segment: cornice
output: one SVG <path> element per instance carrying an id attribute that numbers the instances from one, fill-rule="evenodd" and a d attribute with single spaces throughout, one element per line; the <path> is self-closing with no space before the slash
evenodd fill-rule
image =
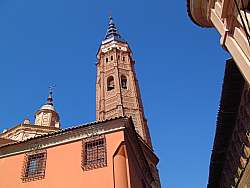
<path id="1" fill-rule="evenodd" d="M 53 127 L 49 127 L 36 125 L 26 124 L 20 124 L 16 126 L 7 130 L 6 132 L 2 133 L 0 133 L 0 137 L 5 137 L 5 136 L 10 134 L 15 133 L 20 130 L 25 130 L 30 129 L 32 131 L 37 131 L 37 130 L 41 131 L 52 132 L 52 131 L 54 132 L 60 130 L 59 128 Z"/>
<path id="2" fill-rule="evenodd" d="M 39 136 L 22 141 L 5 145 L 0 147 L 0 158 L 2 158 L 23 153 L 31 151 L 38 149 L 43 149 L 73 142 L 89 137 L 94 136 L 92 135 L 108 134 L 125 129 L 125 124 L 124 122 L 128 121 L 128 118 L 122 117 L 124 118 L 117 118 L 106 121 L 87 124 L 73 127 L 44 135 Z"/>

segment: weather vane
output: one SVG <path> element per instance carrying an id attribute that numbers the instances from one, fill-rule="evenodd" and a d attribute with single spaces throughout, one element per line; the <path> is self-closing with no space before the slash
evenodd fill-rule
<path id="1" fill-rule="evenodd" d="M 51 94 L 55 88 L 56 86 L 56 84 L 52 84 L 54 83 L 50 84 L 49 89 L 49 93 Z"/>
<path id="2" fill-rule="evenodd" d="M 109 19 L 112 20 L 112 11 L 110 9 L 109 14 Z"/>

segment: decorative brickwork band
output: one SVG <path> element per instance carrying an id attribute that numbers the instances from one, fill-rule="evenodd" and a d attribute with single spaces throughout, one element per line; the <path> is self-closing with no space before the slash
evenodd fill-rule
<path id="1" fill-rule="evenodd" d="M 42 179 L 45 177 L 46 162 L 47 156 L 47 151 L 45 150 L 35 150 L 37 151 L 30 152 L 25 154 L 24 163 L 22 172 L 22 176 L 21 178 L 23 182 L 32 181 Z"/>
<path id="2" fill-rule="evenodd" d="M 81 165 L 83 170 L 85 171 L 103 167 L 107 166 L 107 161 L 106 140 L 104 135 L 97 135 L 84 139 L 82 142 L 82 163 Z"/>

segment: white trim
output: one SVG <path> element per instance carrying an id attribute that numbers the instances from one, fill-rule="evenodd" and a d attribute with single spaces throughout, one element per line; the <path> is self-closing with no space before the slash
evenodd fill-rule
<path id="1" fill-rule="evenodd" d="M 222 36 L 226 31 L 226 28 L 225 28 L 223 23 L 219 17 L 216 13 L 215 9 L 212 9 L 211 12 L 211 18 L 210 18 L 215 27 Z"/>

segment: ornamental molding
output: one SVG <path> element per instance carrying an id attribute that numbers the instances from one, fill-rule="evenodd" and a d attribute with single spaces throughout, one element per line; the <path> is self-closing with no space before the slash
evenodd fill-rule
<path id="1" fill-rule="evenodd" d="M 102 45 L 101 50 L 104 54 L 105 53 L 109 51 L 110 51 L 115 48 L 116 49 L 126 52 L 129 50 L 125 47 L 115 44 L 114 44 L 108 47 L 103 47 Z"/>

